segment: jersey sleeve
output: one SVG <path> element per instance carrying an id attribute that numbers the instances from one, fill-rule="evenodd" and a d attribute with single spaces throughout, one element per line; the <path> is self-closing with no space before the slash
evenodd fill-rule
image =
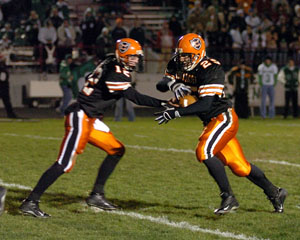
<path id="1" fill-rule="evenodd" d="M 159 107 L 163 106 L 160 104 L 165 101 L 154 98 L 140 93 L 136 90 L 134 88 L 130 87 L 125 91 L 123 92 L 123 96 L 129 100 L 133 102 L 138 105 L 148 106 L 151 107 Z"/>
<path id="2" fill-rule="evenodd" d="M 198 91 L 198 95 L 200 99 L 204 97 L 213 96 L 223 97 L 224 95 L 224 84 L 225 76 L 224 71 L 220 68 L 222 67 L 216 66 L 218 67 L 211 67 L 211 69 L 207 69 L 203 83 L 199 86 Z"/>
<path id="3" fill-rule="evenodd" d="M 124 91 L 131 87 L 131 83 L 127 82 L 118 81 L 120 82 L 114 81 L 105 81 L 105 83 L 110 93 L 113 93 L 119 91 Z"/>
<path id="4" fill-rule="evenodd" d="M 169 62 L 165 71 L 165 73 L 163 77 L 156 85 L 157 90 L 162 91 L 160 92 L 165 92 L 169 90 L 171 85 L 176 82 L 176 64 L 174 56 Z"/>

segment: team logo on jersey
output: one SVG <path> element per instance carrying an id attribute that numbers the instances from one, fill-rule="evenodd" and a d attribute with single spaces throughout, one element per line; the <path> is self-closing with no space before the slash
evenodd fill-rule
<path id="1" fill-rule="evenodd" d="M 200 50 L 202 43 L 201 45 L 201 40 L 198 38 L 192 38 L 194 39 L 190 40 L 190 45 L 191 43 L 192 47 L 196 49 L 196 50 Z"/>
<path id="2" fill-rule="evenodd" d="M 120 42 L 119 46 L 119 50 L 121 53 L 125 53 L 129 48 L 131 44 L 127 42 Z"/>

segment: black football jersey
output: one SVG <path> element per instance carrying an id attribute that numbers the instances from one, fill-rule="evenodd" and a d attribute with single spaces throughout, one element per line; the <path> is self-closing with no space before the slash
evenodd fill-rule
<path id="1" fill-rule="evenodd" d="M 117 60 L 114 56 L 110 56 L 98 65 L 93 72 L 86 77 L 86 81 L 84 86 L 78 95 L 77 100 L 80 108 L 84 110 L 86 114 L 90 117 L 98 117 L 103 114 L 106 108 L 113 105 L 119 98 L 124 97 L 130 100 L 139 105 L 143 105 L 148 106 L 157 107 L 161 106 L 161 100 L 148 96 L 141 94 L 134 89 L 131 85 L 131 76 L 130 72 L 123 67 Z"/>
<path id="2" fill-rule="evenodd" d="M 161 91 L 165 91 L 169 89 L 169 85 L 173 82 L 179 82 L 191 87 L 192 94 L 198 98 L 198 101 L 196 105 L 198 108 L 196 114 L 205 122 L 225 111 L 232 106 L 231 101 L 225 97 L 224 88 L 225 74 L 221 66 L 220 62 L 214 59 L 208 57 L 204 57 L 194 69 L 190 71 L 182 71 L 180 70 L 175 57 L 173 57 L 169 62 L 166 69 L 164 78 L 157 84 L 157 89 Z M 212 97 L 213 99 L 211 106 L 208 110 L 202 111 L 201 106 L 201 102 L 207 97 Z M 181 111 L 185 115 L 189 115 L 189 109 L 193 109 L 191 108 L 187 107 Z"/>

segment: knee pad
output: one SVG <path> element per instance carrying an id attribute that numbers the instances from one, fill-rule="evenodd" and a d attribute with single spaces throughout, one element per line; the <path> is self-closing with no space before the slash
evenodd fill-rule
<path id="1" fill-rule="evenodd" d="M 65 173 L 64 169 L 65 167 L 57 162 L 55 162 L 52 166 L 51 168 L 57 169 L 55 170 L 60 173 Z"/>
<path id="2" fill-rule="evenodd" d="M 115 150 L 115 154 L 113 155 L 117 155 L 121 157 L 125 154 L 125 150 L 126 150 L 123 144 L 122 146 Z"/>
<path id="3" fill-rule="evenodd" d="M 240 177 L 245 177 L 249 175 L 251 171 L 251 165 L 249 164 L 245 165 L 239 164 L 240 165 L 236 165 L 232 166 L 232 165 L 229 166 L 232 172 L 236 175 Z"/>
<path id="4" fill-rule="evenodd" d="M 196 150 L 196 157 L 199 162 L 202 163 L 205 159 L 201 153 L 201 151 L 198 147 Z"/>

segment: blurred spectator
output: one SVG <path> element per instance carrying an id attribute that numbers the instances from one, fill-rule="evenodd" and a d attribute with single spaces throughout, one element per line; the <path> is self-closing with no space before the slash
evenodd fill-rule
<path id="1" fill-rule="evenodd" d="M 144 29 L 141 25 L 141 23 L 140 19 L 136 18 L 134 21 L 134 25 L 132 29 L 130 30 L 129 37 L 133 39 L 134 39 L 140 43 L 142 47 L 144 47 L 145 41 L 145 33 Z"/>
<path id="2" fill-rule="evenodd" d="M 276 62 L 277 57 L 277 53 L 278 47 L 277 48 L 278 35 L 276 31 L 267 31 L 266 34 L 266 52 L 268 56 L 271 56 L 273 62 Z"/>
<path id="3" fill-rule="evenodd" d="M 57 0 L 56 5 L 57 8 L 60 16 L 61 17 L 64 19 L 66 18 L 67 20 L 69 17 L 69 7 L 67 2 L 63 0 Z"/>
<path id="4" fill-rule="evenodd" d="M 273 23 L 274 21 L 275 25 L 280 26 L 280 24 L 287 23 L 289 19 L 289 15 L 288 11 L 289 11 L 287 7 L 286 6 L 286 5 L 279 4 L 276 6 L 276 10 L 274 11 L 272 15 L 273 15 Z"/>
<path id="5" fill-rule="evenodd" d="M 199 35 L 204 39 L 206 39 L 206 34 L 205 29 L 202 23 L 201 22 L 197 22 L 199 23 L 196 23 L 194 27 L 194 28 L 190 31 Z"/>
<path id="6" fill-rule="evenodd" d="M 73 77 L 71 69 L 72 71 L 72 64 L 73 62 L 72 55 L 68 54 L 65 58 L 60 64 L 59 72 L 60 82 L 60 86 L 63 92 L 63 96 L 61 104 L 59 108 L 61 115 L 64 115 L 64 112 L 68 105 L 72 99 L 73 96 L 72 91 L 72 85 Z"/>
<path id="7" fill-rule="evenodd" d="M 295 40 L 296 41 L 291 42 L 289 47 L 290 47 L 293 57 L 293 58 L 298 66 L 299 64 L 300 66 L 300 33 Z"/>
<path id="8" fill-rule="evenodd" d="M 39 29 L 41 27 L 41 23 L 40 18 L 36 11 L 32 10 L 31 12 L 30 10 L 30 14 L 26 22 L 27 28 L 26 30 L 28 31 L 30 30 L 29 27 L 30 29 L 33 25 L 37 25 Z"/>
<path id="9" fill-rule="evenodd" d="M 253 0 L 235 0 L 235 2 L 236 2 L 239 9 L 243 9 L 243 10 L 247 15 L 249 12 L 249 11 L 252 7 Z"/>
<path id="10" fill-rule="evenodd" d="M 277 82 L 277 78 L 278 70 L 276 63 L 272 63 L 272 58 L 268 55 L 263 62 L 258 67 L 258 75 L 259 83 L 261 87 L 261 109 L 260 107 L 261 116 L 264 120 L 266 117 L 266 101 L 267 95 L 269 98 L 269 117 L 274 119 L 275 115 L 275 92 L 274 88 Z"/>
<path id="11" fill-rule="evenodd" d="M 49 18 L 46 22 L 44 27 L 40 28 L 38 35 L 38 40 L 39 40 L 41 44 L 39 50 L 39 58 L 41 66 L 42 72 L 46 72 L 48 70 L 47 67 L 48 66 L 55 64 L 54 60 L 55 60 L 54 56 L 55 52 L 55 43 L 57 39 L 57 32 L 50 19 Z"/>
<path id="12" fill-rule="evenodd" d="M 128 37 L 127 36 L 127 33 L 123 26 L 123 19 L 121 18 L 117 18 L 116 21 L 116 25 L 114 29 L 113 29 L 111 33 L 113 41 L 115 42 L 119 39 Z"/>
<path id="13" fill-rule="evenodd" d="M 183 35 L 183 30 L 181 24 L 178 20 L 176 16 L 176 15 L 173 14 L 170 19 L 169 23 L 169 27 L 172 32 L 175 39 L 175 42 L 177 42 L 179 38 Z"/>
<path id="14" fill-rule="evenodd" d="M 26 21 L 21 19 L 19 27 L 16 28 L 14 34 L 14 38 L 13 45 L 16 46 L 26 46 L 37 43 L 36 42 L 33 38 L 34 37 L 32 34 L 32 39 L 29 39 L 29 36 L 26 30 Z M 33 31 L 30 31 L 30 33 L 33 33 Z M 37 36 L 38 35 L 35 35 L 36 38 Z M 37 32 L 36 34 L 38 34 Z M 38 39 L 34 39 L 36 40 Z"/>
<path id="15" fill-rule="evenodd" d="M 58 28 L 57 33 L 58 39 L 57 48 L 58 46 L 57 53 L 57 57 L 59 62 L 64 59 L 66 54 L 72 54 L 72 51 L 73 47 L 75 44 L 76 33 L 74 27 L 70 24 L 69 20 L 65 19 L 63 22 L 63 24 Z"/>
<path id="16" fill-rule="evenodd" d="M 194 8 L 196 9 L 187 16 L 186 25 L 188 29 L 187 30 L 189 31 L 194 28 L 197 23 L 201 23 L 204 27 L 206 25 L 206 21 L 204 17 L 205 13 L 205 11 L 202 11 L 202 8 Z"/>
<path id="17" fill-rule="evenodd" d="M 103 28 L 105 27 L 109 27 L 109 26 L 108 22 L 104 19 L 104 17 L 103 13 L 99 12 L 96 13 L 95 30 L 95 35 L 98 37 L 101 33 Z"/>
<path id="18" fill-rule="evenodd" d="M 188 16 L 195 13 L 199 14 L 200 12 L 200 14 L 204 13 L 205 10 L 202 6 L 202 2 L 201 0 L 197 0 L 194 2 L 194 6 L 189 10 L 188 15 Z"/>
<path id="19" fill-rule="evenodd" d="M 166 65 L 170 58 L 174 47 L 175 43 L 174 37 L 172 32 L 169 28 L 169 26 L 168 22 L 164 22 L 161 30 L 158 31 L 157 36 L 157 49 L 160 49 L 161 52 L 160 57 L 160 65 L 158 70 L 158 74 L 159 73 L 163 72 L 166 67 Z"/>
<path id="20" fill-rule="evenodd" d="M 52 22 L 54 27 L 57 29 L 62 25 L 64 19 L 61 15 L 60 17 L 57 7 L 53 7 L 51 10 L 50 16 L 49 17 Z"/>
<path id="21" fill-rule="evenodd" d="M 210 26 L 210 30 L 211 32 L 215 32 L 218 31 L 220 23 L 220 20 L 215 7 L 212 5 L 210 5 L 205 12 L 204 17 L 205 24 Z"/>
<path id="22" fill-rule="evenodd" d="M 128 115 L 128 121 L 135 121 L 135 114 L 132 102 L 129 100 L 125 98 L 120 98 L 120 99 L 116 101 L 115 107 L 114 120 L 117 121 L 121 121 L 123 114 L 124 104 Z"/>
<path id="23" fill-rule="evenodd" d="M 38 38 L 41 43 L 45 45 L 48 44 L 55 44 L 55 43 L 57 39 L 57 34 L 56 30 L 53 25 L 51 21 L 51 20 L 48 19 L 45 23 L 45 24 L 39 31 Z"/>
<path id="24" fill-rule="evenodd" d="M 278 29 L 278 38 L 277 42 L 278 50 L 278 62 L 279 66 L 283 66 L 287 61 L 289 45 L 292 42 L 293 38 L 293 37 L 290 31 L 287 31 L 287 27 L 285 24 Z"/>
<path id="25" fill-rule="evenodd" d="M 115 44 L 109 31 L 109 28 L 105 27 L 101 29 L 103 30 L 102 31 L 101 34 L 97 37 L 96 42 L 96 55 L 100 60 L 104 60 L 106 56 L 106 54 L 110 53 L 114 53 L 115 48 Z"/>
<path id="26" fill-rule="evenodd" d="M 36 13 L 39 17 L 42 22 L 44 22 L 47 17 L 47 12 L 50 6 L 51 5 L 53 4 L 52 1 L 35 0 L 31 1 L 31 11 L 37 12 Z"/>
<path id="27" fill-rule="evenodd" d="M 83 49 L 88 52 L 89 55 L 92 55 L 93 47 L 95 43 L 95 41 L 97 37 L 95 29 L 96 25 L 96 20 L 93 14 L 93 10 L 91 8 L 87 8 L 84 14 L 84 16 L 80 24 L 80 28 L 82 33 L 81 35 L 82 37 Z"/>
<path id="28" fill-rule="evenodd" d="M 259 28 L 264 32 L 270 30 L 270 28 L 274 25 L 272 21 L 271 21 L 267 15 L 263 14 L 261 16 L 261 25 L 260 23 Z"/>
<path id="29" fill-rule="evenodd" d="M 250 108 L 249 110 L 248 95 L 248 89 L 250 84 L 253 83 L 254 79 L 254 75 L 251 68 L 245 64 L 244 60 L 241 60 L 239 64 L 236 66 L 232 67 L 228 74 L 229 83 L 233 86 L 234 90 L 233 94 L 234 100 L 234 108 L 239 118 L 248 118 L 249 116 Z"/>
<path id="30" fill-rule="evenodd" d="M 218 58 L 217 56 L 219 53 L 219 52 L 215 50 L 219 47 L 218 44 L 218 37 L 219 31 L 214 27 L 213 22 L 209 21 L 208 21 L 206 25 L 206 34 L 207 40 L 206 44 L 208 48 L 207 49 L 207 53 L 210 57 L 219 59 Z"/>
<path id="31" fill-rule="evenodd" d="M 287 65 L 282 68 L 281 69 L 278 75 L 278 81 L 284 84 L 285 92 L 285 102 L 284 115 L 283 113 L 284 118 L 287 118 L 289 114 L 289 108 L 290 100 L 292 103 L 293 113 L 293 117 L 296 118 L 298 117 L 298 88 L 300 80 L 300 70 L 296 65 L 295 67 L 295 63 L 293 59 L 289 59 Z"/>
<path id="32" fill-rule="evenodd" d="M 0 59 L 0 97 L 2 100 L 5 107 L 5 109 L 7 113 L 7 117 L 10 118 L 17 118 L 17 117 L 13 110 L 10 98 L 9 87 L 9 73 L 5 64 L 5 60 L 1 54 Z"/>
<path id="33" fill-rule="evenodd" d="M 232 48 L 232 38 L 228 30 L 228 25 L 223 25 L 217 35 L 216 38 L 217 51 L 219 54 L 219 56 L 215 58 L 217 58 L 223 64 L 225 69 L 226 67 L 231 65 L 232 58 L 231 60 Z"/>
<path id="34" fill-rule="evenodd" d="M 38 36 L 39 30 L 41 27 L 41 23 L 39 17 L 39 15 L 35 12 L 37 11 L 32 11 L 31 10 L 30 15 L 26 22 L 26 33 L 28 38 L 29 44 L 33 46 L 37 46 L 38 44 Z"/>
<path id="35" fill-rule="evenodd" d="M 10 23 L 5 23 L 4 27 L 0 30 L 0 38 L 1 40 L 4 35 L 9 39 L 9 40 L 13 42 L 14 38 L 14 30 L 12 28 Z"/>
<path id="36" fill-rule="evenodd" d="M 262 22 L 260 18 L 257 14 L 257 10 L 255 9 L 250 9 L 248 14 L 249 15 L 245 17 L 245 21 L 247 25 L 251 26 L 251 28 L 255 30 L 256 29 L 260 26 Z"/>
<path id="37" fill-rule="evenodd" d="M 261 31 L 260 27 L 259 29 L 258 27 L 257 32 L 254 32 L 253 37 L 253 49 L 255 49 L 255 55 L 253 61 L 253 68 L 257 69 L 257 67 L 260 63 L 261 65 L 261 59 L 263 59 L 265 55 L 266 41 L 266 33 Z"/>
<path id="38" fill-rule="evenodd" d="M 233 55 L 232 63 L 235 64 L 237 64 L 239 61 L 241 53 L 241 51 L 243 44 L 242 36 L 239 25 L 234 25 L 236 26 L 233 26 L 229 33 L 230 33 L 231 36 L 233 41 L 232 45 Z"/>
<path id="39" fill-rule="evenodd" d="M 2 7 L 0 4 L 0 22 L 4 21 L 3 20 L 3 16 Z"/>
<path id="40" fill-rule="evenodd" d="M 272 2 L 275 0 L 256 0 L 255 2 L 257 13 L 259 16 L 264 15 L 268 15 L 266 16 L 270 17 L 272 13 Z"/>
<path id="41" fill-rule="evenodd" d="M 245 15 L 243 10 L 242 9 L 238 9 L 234 15 L 234 17 L 233 15 L 230 21 L 230 28 L 236 28 L 236 26 L 239 26 L 240 31 L 242 31 L 246 29 L 247 23 L 245 21 Z"/>

